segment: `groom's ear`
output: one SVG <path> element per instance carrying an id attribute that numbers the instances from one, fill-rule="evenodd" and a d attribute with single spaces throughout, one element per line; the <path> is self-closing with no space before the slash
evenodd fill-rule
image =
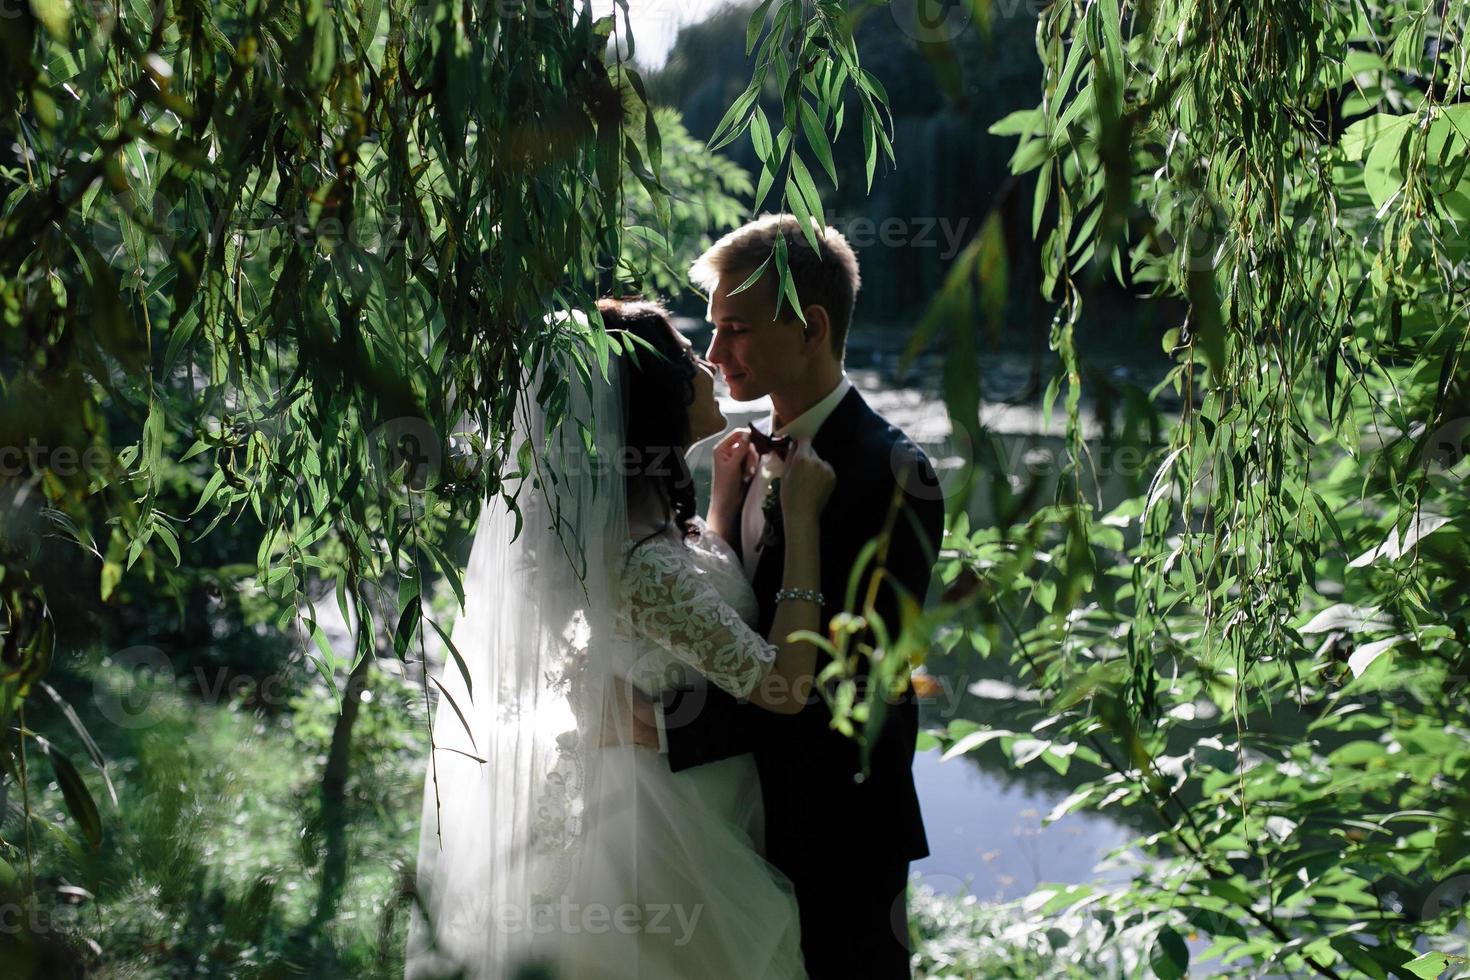
<path id="1" fill-rule="evenodd" d="M 802 331 L 804 344 L 809 352 L 821 349 L 824 345 L 830 347 L 830 337 L 831 323 L 825 306 L 813 304 L 802 309 L 805 321 Z"/>

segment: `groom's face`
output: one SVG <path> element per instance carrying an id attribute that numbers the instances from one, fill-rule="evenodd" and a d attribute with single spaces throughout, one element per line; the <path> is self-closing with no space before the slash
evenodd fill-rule
<path id="1" fill-rule="evenodd" d="M 803 348 L 801 322 L 794 317 L 781 321 L 775 291 L 774 276 L 769 273 L 751 287 L 732 295 L 754 270 L 730 270 L 723 274 L 711 296 L 708 318 L 715 330 L 706 355 L 708 360 L 719 367 L 733 398 L 739 401 L 750 401 L 789 387 L 803 377 L 809 357 Z"/>

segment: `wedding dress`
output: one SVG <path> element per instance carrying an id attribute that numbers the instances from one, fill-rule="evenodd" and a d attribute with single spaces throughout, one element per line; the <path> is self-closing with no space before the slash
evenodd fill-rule
<path id="1" fill-rule="evenodd" d="M 552 418 L 529 399 L 518 410 L 511 445 L 518 466 L 481 514 L 464 583 L 466 602 L 442 669 L 431 678 L 439 694 L 425 783 L 415 906 L 409 928 L 405 975 L 412 980 L 441 977 L 671 980 L 803 977 L 796 907 L 790 884 L 761 857 L 763 812 L 753 758 L 744 755 L 673 774 L 663 754 L 622 741 L 624 727 L 612 721 L 627 683 L 652 696 L 696 673 L 733 694 L 744 696 L 766 675 L 777 651 L 753 630 L 757 601 L 732 550 L 702 524 L 688 541 L 671 527 L 651 537 L 629 532 L 622 477 L 608 466 L 621 448 L 621 399 L 616 360 L 600 378 L 586 367 L 594 358 L 548 358 L 528 392 L 561 383 L 565 417 Z"/>
<path id="2" fill-rule="evenodd" d="M 764 814 L 754 758 L 747 754 L 671 774 L 665 756 L 643 747 L 619 748 L 632 756 L 636 798 L 632 806 L 620 805 L 627 787 L 612 787 L 598 800 L 612 820 L 636 821 L 636 826 L 610 831 L 615 838 L 636 838 L 636 860 L 605 848 L 588 855 L 595 901 L 614 903 L 638 896 L 638 903 L 666 910 L 668 931 L 649 932 L 638 946 L 636 967 L 628 970 L 590 970 L 588 976 L 656 978 L 802 978 L 797 909 L 789 882 L 762 858 Z M 746 696 L 765 677 L 777 653 L 752 627 L 758 616 L 757 600 L 731 548 L 697 519 L 698 536 L 684 541 L 675 527 L 625 551 L 628 560 L 620 584 L 619 629 L 638 641 L 625 648 L 639 653 L 623 674 L 646 694 L 689 683 L 693 672 L 736 696 Z"/>

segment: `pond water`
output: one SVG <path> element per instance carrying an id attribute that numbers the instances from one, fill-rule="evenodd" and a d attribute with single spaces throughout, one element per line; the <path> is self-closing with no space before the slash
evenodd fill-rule
<path id="1" fill-rule="evenodd" d="M 966 756 L 941 762 L 938 749 L 917 754 L 914 768 L 930 846 L 930 856 L 914 864 L 912 870 L 937 891 L 950 894 L 965 890 L 981 899 L 1008 900 L 1026 895 L 1041 883 L 1077 883 L 1128 878 L 1127 866 L 1103 862 L 1108 852 L 1137 836 L 1132 830 L 1096 815 L 1072 813 L 1043 828 L 1043 818 L 1067 795 L 1047 788 L 1009 785 Z"/>

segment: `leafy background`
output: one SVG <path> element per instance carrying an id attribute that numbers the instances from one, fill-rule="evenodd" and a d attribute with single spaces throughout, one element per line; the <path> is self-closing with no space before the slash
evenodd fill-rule
<path id="1" fill-rule="evenodd" d="M 545 314 L 611 293 L 682 291 L 682 269 L 710 236 L 765 207 L 818 216 L 972 219 L 958 253 L 899 247 L 865 258 L 864 308 L 918 362 L 943 352 L 939 383 L 965 463 L 953 481 L 940 591 L 925 614 L 894 626 L 894 646 L 933 674 L 981 661 L 1037 696 L 924 734 L 925 745 L 1068 775 L 1076 791 L 1059 809 L 1123 813 L 1150 860 L 1126 887 L 1054 886 L 1002 907 L 918 889 L 913 902 L 920 972 L 938 976 L 1464 976 L 1470 852 L 1466 495 L 1469 441 L 1463 224 L 1470 216 L 1463 1 L 1218 4 L 1186 0 L 968 4 L 964 31 L 913 30 L 901 7 L 771 0 L 684 31 L 665 69 L 645 79 L 628 60 L 627 21 L 557 4 L 170 2 L 79 5 L 37 0 L 5 10 L 0 222 L 3 667 L 0 957 L 18 975 L 398 974 L 407 912 L 429 704 L 423 653 L 455 615 L 462 549 L 478 505 L 520 451 L 504 438 L 513 401 L 589 383 L 609 349 L 594 317 L 581 340 Z M 1032 376 L 1013 396 L 1056 418 L 1068 451 L 1057 475 L 1018 473 L 979 413 L 986 371 L 1004 351 L 1025 352 Z M 521 369 L 587 342 L 598 356 L 546 391 L 522 391 Z M 1153 380 L 1141 385 L 1093 366 L 1115 345 L 1134 345 Z M 351 628 L 351 648 L 333 648 L 317 608 L 334 604 Z"/>

